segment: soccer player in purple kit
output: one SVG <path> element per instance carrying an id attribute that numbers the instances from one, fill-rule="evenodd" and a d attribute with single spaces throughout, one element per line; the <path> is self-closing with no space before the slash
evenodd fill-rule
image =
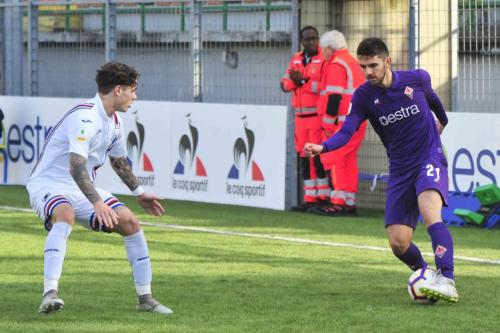
<path id="1" fill-rule="evenodd" d="M 353 95 L 349 113 L 342 129 L 320 145 L 308 143 L 304 146 L 305 156 L 313 156 L 340 148 L 346 144 L 364 120 L 368 119 L 384 145 L 389 159 L 389 177 L 386 198 L 385 223 L 390 245 L 395 256 L 414 270 L 428 266 L 417 246 L 411 241 L 420 211 L 431 240 L 438 272 L 435 277 L 419 290 L 429 298 L 458 302 L 458 294 L 454 284 L 453 240 L 447 226 L 442 222 L 441 211 L 443 204 L 446 205 L 448 192 L 447 164 L 439 137 L 448 121 L 444 108 L 431 86 L 430 74 L 423 70 L 392 71 L 389 51 L 384 41 L 378 38 L 367 38 L 360 43 L 357 50 L 358 61 L 365 73 L 367 82 L 358 88 Z"/>

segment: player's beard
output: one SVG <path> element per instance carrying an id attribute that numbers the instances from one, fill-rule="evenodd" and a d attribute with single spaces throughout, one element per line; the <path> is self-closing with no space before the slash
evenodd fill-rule
<path id="1" fill-rule="evenodd" d="M 384 83 L 385 78 L 387 74 L 387 65 L 384 61 L 383 66 L 383 71 L 382 69 L 383 74 L 381 78 L 374 83 L 376 85 L 380 87 L 384 87 L 383 83 Z"/>

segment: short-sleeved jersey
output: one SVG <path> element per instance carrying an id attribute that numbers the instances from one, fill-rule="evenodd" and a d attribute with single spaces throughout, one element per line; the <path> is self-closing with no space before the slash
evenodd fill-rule
<path id="1" fill-rule="evenodd" d="M 108 155 L 114 157 L 122 157 L 126 155 L 123 139 L 123 130 L 121 118 L 115 113 L 110 118 L 105 112 L 101 99 L 98 94 L 94 98 L 69 110 L 53 128 L 48 135 L 38 160 L 27 183 L 51 182 L 74 186 L 75 182 L 70 174 L 69 153 L 75 153 L 88 159 L 86 164 L 91 180 L 95 181 L 97 169 L 104 164 Z"/>
<path id="2" fill-rule="evenodd" d="M 423 70 L 412 70 L 408 71 L 393 71 L 393 84 L 388 89 L 366 83 L 359 87 L 355 92 L 351 102 L 350 112 L 345 124 L 346 130 L 350 128 L 354 129 L 359 127 L 364 120 L 368 119 L 384 145 L 387 151 L 391 173 L 405 172 L 428 159 L 434 157 L 440 159 L 444 157 L 441 143 L 429 102 L 435 95 L 432 89 L 429 74 Z M 327 148 L 329 142 L 325 142 Z"/>

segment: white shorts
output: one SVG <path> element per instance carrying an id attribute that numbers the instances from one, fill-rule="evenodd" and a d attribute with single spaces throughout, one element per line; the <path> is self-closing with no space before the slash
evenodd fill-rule
<path id="1" fill-rule="evenodd" d="M 55 187 L 54 184 L 49 185 L 41 184 L 28 184 L 27 188 L 28 190 L 31 206 L 41 219 L 44 221 L 45 229 L 49 232 L 52 226 L 50 220 L 55 207 L 63 203 L 70 204 L 75 212 L 75 218 L 78 223 L 91 230 L 109 232 L 104 225 L 99 223 L 96 219 L 93 205 L 90 202 L 77 187 L 66 186 L 62 187 Z M 108 206 L 114 209 L 125 205 L 110 193 L 96 187 L 97 192 Z"/>

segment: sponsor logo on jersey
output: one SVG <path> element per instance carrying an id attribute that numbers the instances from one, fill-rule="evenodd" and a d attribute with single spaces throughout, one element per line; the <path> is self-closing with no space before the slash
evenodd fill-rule
<path id="1" fill-rule="evenodd" d="M 404 93 L 408 98 L 413 99 L 413 89 L 411 87 L 407 86 L 406 87 L 404 91 Z"/>
<path id="2" fill-rule="evenodd" d="M 87 141 L 87 138 L 81 136 L 77 136 L 77 140 L 81 142 L 83 142 Z"/>
<path id="3" fill-rule="evenodd" d="M 381 103 L 380 99 L 376 98 L 374 101 L 375 106 L 376 105 L 380 105 Z"/>
<path id="4" fill-rule="evenodd" d="M 396 122 L 409 117 L 413 115 L 418 114 L 420 111 L 417 105 L 413 103 L 413 105 L 406 107 L 402 107 L 398 110 L 388 114 L 384 116 L 379 117 L 379 120 L 382 126 L 385 126 L 396 123 Z"/>

